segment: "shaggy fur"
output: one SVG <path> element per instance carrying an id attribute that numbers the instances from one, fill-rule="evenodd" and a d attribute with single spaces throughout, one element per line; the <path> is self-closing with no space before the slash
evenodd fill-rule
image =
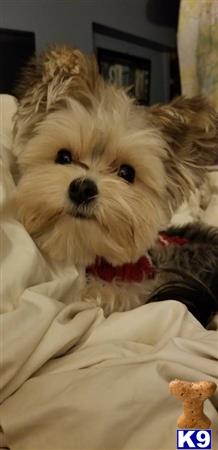
<path id="1" fill-rule="evenodd" d="M 205 166 L 216 163 L 218 143 L 218 116 L 206 101 L 199 97 L 192 99 L 178 98 L 169 105 L 146 108 L 136 105 L 124 90 L 104 82 L 98 72 L 95 59 L 73 49 L 65 47 L 54 47 L 29 64 L 24 74 L 18 93 L 19 104 L 14 133 L 14 151 L 17 156 L 19 175 L 17 194 L 18 211 L 20 219 L 39 247 L 51 261 L 59 260 L 63 264 L 74 264 L 84 269 L 100 256 L 115 266 L 137 261 L 145 251 L 156 246 L 158 233 L 166 227 L 173 213 L 184 199 L 188 199 L 191 191 L 199 186 L 206 172 Z M 129 309 L 143 303 L 162 277 L 158 277 L 153 281 L 145 280 L 141 283 L 105 283 L 93 278 L 85 279 L 82 297 L 100 303 L 107 315 L 113 311 Z M 69 187 L 73 180 L 81 182 L 88 179 L 95 183 L 98 192 L 91 201 L 77 204 L 69 198 Z M 130 183 L 118 175 L 121 165 L 131 166 L 135 171 L 135 180 Z M 57 164 L 56 160 L 59 149 L 66 149 L 71 152 L 72 164 Z"/>
<path id="2" fill-rule="evenodd" d="M 198 223 L 192 224 L 181 227 L 171 227 L 167 229 L 167 234 L 172 237 L 174 236 L 187 239 L 187 243 L 181 247 L 177 245 L 170 245 L 166 247 L 157 246 L 150 250 L 150 254 L 155 265 L 159 270 L 160 276 L 163 275 L 164 279 L 163 283 L 159 280 L 159 286 L 150 296 L 149 301 L 162 301 L 171 298 L 178 300 L 185 304 L 205 327 L 211 318 L 218 310 L 218 229 Z"/>

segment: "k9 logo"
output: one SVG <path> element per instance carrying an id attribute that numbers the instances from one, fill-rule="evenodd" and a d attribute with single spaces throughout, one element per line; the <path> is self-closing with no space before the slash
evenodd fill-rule
<path id="1" fill-rule="evenodd" d="M 184 430 L 177 430 L 177 449 L 211 449 L 211 441 L 212 433 L 210 429 L 206 430 L 200 430 L 186 429 Z"/>

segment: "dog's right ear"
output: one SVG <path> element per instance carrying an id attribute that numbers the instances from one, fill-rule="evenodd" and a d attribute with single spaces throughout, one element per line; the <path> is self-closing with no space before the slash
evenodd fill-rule
<path id="1" fill-rule="evenodd" d="M 89 104 L 89 98 L 94 91 L 99 77 L 98 69 L 96 61 L 93 56 L 86 55 L 76 49 L 64 46 L 53 46 L 38 57 L 33 58 L 26 67 L 23 72 L 20 83 L 17 88 L 15 93 L 20 103 L 27 115 L 46 112 L 55 108 L 66 96 L 74 98 L 84 104 Z"/>
<path id="2" fill-rule="evenodd" d="M 103 82 L 99 74 L 98 67 L 94 56 L 86 55 L 76 49 L 64 46 L 53 46 L 38 57 L 32 59 L 23 71 L 20 84 L 19 84 L 15 93 L 18 100 L 18 109 L 15 116 L 14 127 L 14 152 L 17 156 L 28 138 L 29 139 L 35 128 L 44 118 L 48 112 L 54 111 L 66 104 L 66 99 L 74 98 L 87 108 L 91 107 L 95 95 L 98 88 Z"/>

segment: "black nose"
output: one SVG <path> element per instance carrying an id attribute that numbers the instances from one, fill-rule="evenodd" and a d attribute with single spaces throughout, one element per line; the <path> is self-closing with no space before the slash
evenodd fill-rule
<path id="1" fill-rule="evenodd" d="M 88 179 L 84 179 L 78 178 L 71 182 L 69 186 L 69 196 L 72 202 L 79 206 L 83 203 L 86 204 L 92 201 L 97 196 L 98 192 L 98 190 L 96 185 L 93 180 Z"/>

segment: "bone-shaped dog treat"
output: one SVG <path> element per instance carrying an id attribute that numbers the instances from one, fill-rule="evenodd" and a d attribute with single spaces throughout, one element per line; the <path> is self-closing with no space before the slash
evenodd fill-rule
<path id="1" fill-rule="evenodd" d="M 183 402 L 183 413 L 178 419 L 177 424 L 178 428 L 183 428 L 206 429 L 210 427 L 211 423 L 210 419 L 205 415 L 203 411 L 203 407 L 204 401 L 210 397 L 215 391 L 217 386 L 216 383 L 208 381 L 190 382 L 179 380 L 177 379 L 170 382 L 169 387 L 171 394 L 172 394 Z"/>

